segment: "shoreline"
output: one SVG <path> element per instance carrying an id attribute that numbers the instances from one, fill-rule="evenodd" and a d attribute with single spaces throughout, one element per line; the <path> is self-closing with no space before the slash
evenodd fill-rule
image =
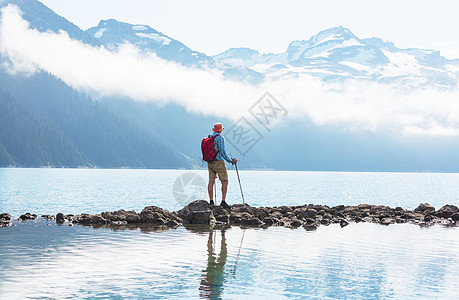
<path id="1" fill-rule="evenodd" d="M 320 169 L 296 170 L 265 168 L 240 168 L 239 171 L 274 172 L 301 172 L 324 173 L 385 173 L 408 174 L 459 174 L 459 171 L 450 171 L 428 170 L 357 170 L 359 171 L 351 170 L 324 170 Z M 107 167 L 101 167 L 55 166 L 36 166 L 32 167 L 30 166 L 26 167 L 18 166 L 0 166 L 0 169 L 40 169 L 44 170 L 48 169 L 59 170 L 147 170 L 164 171 L 162 170 L 171 171 L 186 171 L 190 172 L 197 171 L 207 171 L 207 167 L 197 168 L 145 168 L 123 167 L 116 167 L 111 168 Z"/>
<path id="2" fill-rule="evenodd" d="M 42 215 L 41 218 L 61 224 L 102 226 L 107 225 L 111 227 L 133 225 L 139 227 L 143 225 L 150 225 L 169 228 L 175 228 L 185 225 L 215 225 L 259 227 L 266 228 L 272 226 L 281 226 L 291 228 L 303 227 L 307 230 L 315 230 L 321 226 L 327 226 L 331 224 L 338 224 L 343 228 L 351 222 L 357 223 L 364 222 L 385 225 L 407 223 L 428 227 L 437 224 L 450 227 L 459 227 L 459 208 L 454 205 L 445 205 L 437 211 L 431 204 L 423 203 L 413 210 L 407 210 L 400 207 L 393 208 L 381 205 L 360 204 L 356 206 L 350 206 L 340 205 L 332 207 L 321 205 L 308 204 L 297 206 L 253 207 L 247 204 L 235 204 L 227 208 L 210 205 L 206 200 L 196 200 L 179 210 L 171 212 L 156 206 L 147 206 L 140 212 L 120 210 L 92 215 L 88 214 L 68 215 L 61 213 L 54 215 Z M 0 213 L 0 228 L 11 227 L 12 217 L 9 213 Z M 39 215 L 27 213 L 20 216 L 17 220 L 23 221 L 39 219 Z"/>

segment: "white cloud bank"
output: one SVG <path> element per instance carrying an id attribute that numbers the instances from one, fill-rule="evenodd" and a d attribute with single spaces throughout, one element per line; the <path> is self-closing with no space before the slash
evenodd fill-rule
<path id="1" fill-rule="evenodd" d="M 328 85 L 308 76 L 266 82 L 256 87 L 251 85 L 224 79 L 220 71 L 187 68 L 175 63 L 163 60 L 153 55 L 144 55 L 131 45 L 123 45 L 117 52 L 112 52 L 102 47 L 93 47 L 71 39 L 66 32 L 41 32 L 29 28 L 29 24 L 23 19 L 17 7 L 10 5 L 3 8 L 0 23 L 0 53 L 10 59 L 10 63 L 5 66 L 11 73 L 32 73 L 42 69 L 58 77 L 74 88 L 103 96 L 117 95 L 130 97 L 139 101 L 152 101 L 160 103 L 175 102 L 185 107 L 190 111 L 236 119 L 247 113 L 248 108 L 268 90 L 289 111 L 289 117 L 309 118 L 318 125 L 329 124 L 338 124 L 346 128 L 374 130 L 385 128 L 398 130 L 406 134 L 423 134 L 449 136 L 459 136 L 459 91 L 444 92 L 433 89 L 403 92 L 393 86 L 352 80 L 339 84 Z"/>

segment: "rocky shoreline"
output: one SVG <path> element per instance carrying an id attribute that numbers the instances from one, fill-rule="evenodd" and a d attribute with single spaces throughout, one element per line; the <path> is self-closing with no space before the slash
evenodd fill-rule
<path id="1" fill-rule="evenodd" d="M 205 225 L 250 226 L 258 227 L 281 226 L 292 228 L 303 227 L 307 230 L 314 230 L 321 226 L 326 226 L 332 224 L 338 224 L 343 228 L 351 222 L 366 222 L 387 225 L 399 223 L 409 223 L 421 226 L 431 226 L 437 224 L 454 227 L 459 225 L 459 208 L 454 205 L 446 205 L 438 210 L 428 203 L 423 203 L 413 210 L 407 210 L 400 207 L 392 208 L 388 206 L 363 204 L 352 206 L 339 205 L 333 207 L 309 204 L 300 206 L 252 207 L 247 204 L 236 204 L 226 208 L 218 206 L 211 206 L 207 201 L 197 200 L 175 212 L 170 212 L 156 206 L 145 207 L 140 213 L 122 210 L 111 212 L 104 212 L 94 215 L 87 214 L 67 215 L 60 213 L 56 215 L 42 215 L 41 217 L 59 224 L 69 223 L 67 224 L 91 225 L 97 227 L 106 225 L 115 226 L 129 226 L 140 227 L 144 225 L 150 225 L 167 228 L 175 228 L 182 225 L 196 224 Z M 12 217 L 7 213 L 1 213 L 0 218 L 0 228 L 11 226 Z M 39 217 L 35 214 L 26 213 L 20 216 L 18 220 L 34 220 Z"/>

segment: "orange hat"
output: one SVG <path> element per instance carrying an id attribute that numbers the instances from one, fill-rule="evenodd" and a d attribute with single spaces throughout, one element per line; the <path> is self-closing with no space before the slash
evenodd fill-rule
<path id="1" fill-rule="evenodd" d="M 215 123 L 213 128 L 211 129 L 215 132 L 221 133 L 222 132 L 224 128 L 222 124 L 223 123 Z"/>

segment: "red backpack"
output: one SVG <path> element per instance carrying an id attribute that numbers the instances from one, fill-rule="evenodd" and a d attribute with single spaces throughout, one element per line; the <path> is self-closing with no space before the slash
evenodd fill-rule
<path id="1" fill-rule="evenodd" d="M 203 160 L 207 162 L 213 161 L 216 157 L 218 152 L 219 151 L 215 152 L 215 147 L 214 140 L 218 135 L 218 134 L 212 137 L 210 135 L 206 138 L 203 138 L 202 142 L 201 143 L 201 148 L 203 156 Z"/>

